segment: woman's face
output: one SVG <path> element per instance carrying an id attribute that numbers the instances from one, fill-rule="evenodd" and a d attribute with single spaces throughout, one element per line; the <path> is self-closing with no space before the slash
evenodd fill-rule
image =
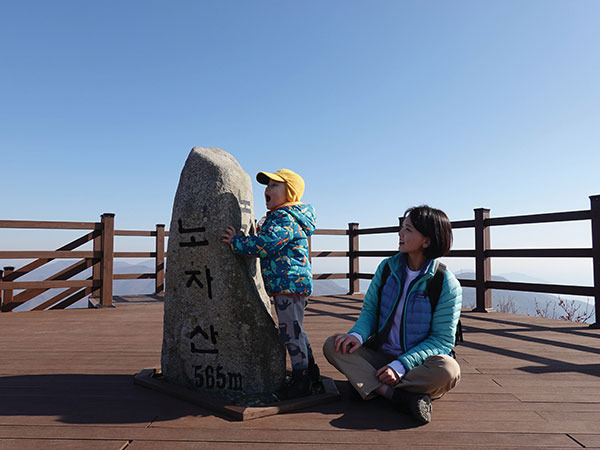
<path id="1" fill-rule="evenodd" d="M 410 217 L 406 217 L 403 221 L 402 226 L 399 232 L 399 245 L 398 250 L 403 253 L 408 254 L 421 254 L 425 248 L 427 248 L 430 244 L 430 238 L 426 237 L 415 228 L 411 222 Z"/>

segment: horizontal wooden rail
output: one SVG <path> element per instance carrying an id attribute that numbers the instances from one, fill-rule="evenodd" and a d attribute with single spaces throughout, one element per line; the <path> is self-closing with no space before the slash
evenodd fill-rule
<path id="1" fill-rule="evenodd" d="M 348 234 L 348 230 L 334 229 L 316 229 L 313 235 L 346 235 Z"/>
<path id="2" fill-rule="evenodd" d="M 20 281 L 10 282 L 0 281 L 0 289 L 41 289 L 64 288 L 79 287 L 77 288 L 86 287 L 95 287 L 100 286 L 100 282 L 97 280 L 48 280 L 44 281 Z"/>
<path id="3" fill-rule="evenodd" d="M 565 294 L 585 296 L 594 296 L 594 288 L 585 286 L 560 285 L 535 283 L 510 282 L 500 281 L 486 281 L 486 289 L 492 289 L 511 290 L 520 291 L 557 294 Z"/>
<path id="4" fill-rule="evenodd" d="M 157 237 L 157 231 L 139 230 L 115 230 L 114 235 L 117 236 L 140 237 Z M 169 233 L 168 231 L 164 231 L 164 237 L 168 237 Z"/>
<path id="5" fill-rule="evenodd" d="M 460 283 L 462 287 L 468 287 L 475 288 L 476 286 L 476 280 L 472 279 L 464 279 L 457 277 L 457 279 Z"/>
<path id="6" fill-rule="evenodd" d="M 374 274 L 368 273 L 356 273 L 356 278 L 361 279 L 367 279 L 369 280 L 373 278 L 374 276 Z"/>
<path id="7" fill-rule="evenodd" d="M 399 233 L 400 226 L 390 226 L 388 227 L 382 227 L 366 228 L 358 229 L 356 232 L 357 235 L 395 233 Z M 474 220 L 464 220 L 462 221 L 452 221 L 452 229 L 469 228 L 474 228 Z M 348 234 L 347 230 L 342 230 L 344 231 Z"/>
<path id="8" fill-rule="evenodd" d="M 313 257 L 347 257 L 349 256 L 349 252 L 345 251 L 313 251 L 315 252 L 310 252 L 310 256 Z"/>
<path id="9" fill-rule="evenodd" d="M 589 258 L 593 256 L 593 249 L 589 248 L 565 248 L 563 249 L 501 249 L 487 250 L 484 254 L 488 257 L 509 257 L 513 258 L 530 257 L 559 258 L 579 258 L 584 257 Z"/>
<path id="10" fill-rule="evenodd" d="M 583 211 L 562 212 L 526 215 L 500 217 L 498 218 L 489 218 L 484 221 L 485 226 L 518 225 L 531 224 L 535 224 L 556 222 L 573 221 L 588 220 L 592 218 L 591 211 L 589 210 L 581 210 Z"/>
<path id="11" fill-rule="evenodd" d="M 114 280 L 135 279 L 155 279 L 157 274 L 153 273 L 144 273 L 136 274 L 122 273 L 120 274 L 114 274 L 113 277 Z"/>
<path id="12" fill-rule="evenodd" d="M 397 249 L 396 251 L 390 250 L 372 250 L 364 251 L 360 250 L 355 252 L 354 251 L 354 255 L 358 257 L 389 257 L 394 255 L 398 253 Z"/>
<path id="13" fill-rule="evenodd" d="M 47 221 L 32 221 L 10 220 L 0 220 L 0 228 L 31 229 L 101 229 L 100 223 L 90 222 L 69 222 Z"/>
<path id="14" fill-rule="evenodd" d="M 464 220 L 460 221 L 453 221 L 451 222 L 453 230 L 457 229 L 468 228 L 474 228 L 475 226 L 475 221 L 473 220 Z"/>
<path id="15" fill-rule="evenodd" d="M 313 274 L 313 279 L 319 280 L 332 279 L 348 279 L 349 275 L 348 273 L 322 273 L 318 274 Z"/>
<path id="16" fill-rule="evenodd" d="M 460 249 L 456 250 L 451 250 L 448 255 L 449 257 L 474 258 L 476 257 L 476 250 L 471 250 Z"/>
<path id="17" fill-rule="evenodd" d="M 0 251 L 0 259 L 31 259 L 35 258 L 50 259 L 71 259 L 94 258 L 101 258 L 103 252 L 85 251 Z"/>
<path id="18" fill-rule="evenodd" d="M 114 257 L 117 258 L 152 258 L 156 257 L 156 252 L 114 252 Z"/>
<path id="19" fill-rule="evenodd" d="M 369 228 L 357 229 L 355 233 L 357 234 L 355 235 L 374 234 L 397 233 L 398 233 L 399 229 L 399 226 L 392 226 L 390 227 L 383 227 Z"/>
<path id="20" fill-rule="evenodd" d="M 154 231 L 136 230 L 115 230 L 114 235 L 117 236 L 128 236 L 149 237 L 156 236 L 156 232 Z"/>

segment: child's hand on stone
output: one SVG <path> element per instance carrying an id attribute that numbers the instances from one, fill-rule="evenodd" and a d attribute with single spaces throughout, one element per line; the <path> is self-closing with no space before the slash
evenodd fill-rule
<path id="1" fill-rule="evenodd" d="M 231 245 L 231 241 L 233 237 L 237 234 L 235 228 L 231 227 L 233 226 L 228 226 L 224 231 L 222 235 L 221 234 L 222 242 Z"/>
<path id="2" fill-rule="evenodd" d="M 262 227 L 266 219 L 266 216 L 264 216 L 259 220 L 258 221 L 256 225 L 256 230 L 258 233 Z"/>

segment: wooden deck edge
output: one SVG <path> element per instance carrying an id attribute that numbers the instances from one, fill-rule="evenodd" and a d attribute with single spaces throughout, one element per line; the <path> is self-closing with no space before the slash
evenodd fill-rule
<path id="1" fill-rule="evenodd" d="M 321 375 L 324 392 L 304 397 L 278 402 L 265 406 L 241 406 L 228 404 L 219 400 L 206 397 L 199 393 L 186 388 L 169 383 L 160 376 L 160 369 L 144 369 L 134 376 L 134 384 L 155 390 L 159 392 L 222 414 L 234 419 L 243 421 L 297 410 L 334 401 L 341 397 L 333 379 Z"/>

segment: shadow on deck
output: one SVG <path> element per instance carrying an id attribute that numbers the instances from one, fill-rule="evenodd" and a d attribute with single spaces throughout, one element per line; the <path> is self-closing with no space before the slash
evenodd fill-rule
<path id="1" fill-rule="evenodd" d="M 422 448 L 524 448 L 569 448 L 600 447 L 600 331 L 568 322 L 506 314 L 463 312 L 465 343 L 456 348 L 463 375 L 457 388 L 433 404 L 433 422 L 422 427 L 393 409 L 382 399 L 365 402 L 354 399 L 344 378 L 324 360 L 319 345 L 334 331 L 346 331 L 360 312 L 362 296 L 313 297 L 306 311 L 305 324 L 323 374 L 335 379 L 342 396 L 341 401 L 241 423 L 133 384 L 132 376 L 144 368 L 159 367 L 162 338 L 162 303 L 160 298 L 135 299 L 127 297 L 115 300 L 116 308 L 0 314 L 1 345 L 0 360 L 0 449 L 54 448 L 145 449 L 253 446 L 263 448 L 297 447 L 303 444 L 330 447 L 418 446 Z"/>

